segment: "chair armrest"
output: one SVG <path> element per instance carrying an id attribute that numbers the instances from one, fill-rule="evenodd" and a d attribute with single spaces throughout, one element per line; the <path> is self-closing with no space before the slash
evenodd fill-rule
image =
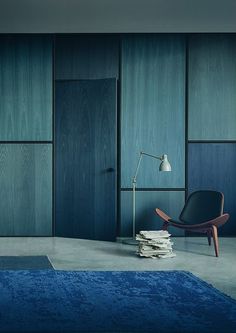
<path id="1" fill-rule="evenodd" d="M 217 227 L 219 227 L 226 223 L 230 216 L 228 213 L 224 213 L 226 214 L 223 214 L 219 216 L 214 219 L 207 221 L 202 224 L 206 225 L 204 224 L 215 225 Z"/>
<path id="2" fill-rule="evenodd" d="M 172 218 L 170 217 L 162 211 L 160 209 L 156 208 L 155 210 L 157 215 L 162 219 L 167 222 Z"/>

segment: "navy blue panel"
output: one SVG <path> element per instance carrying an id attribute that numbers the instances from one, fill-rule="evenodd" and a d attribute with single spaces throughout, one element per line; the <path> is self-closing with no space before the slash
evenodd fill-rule
<path id="1" fill-rule="evenodd" d="M 16 35 L 0 36 L 0 133 L 0 141 L 48 141 L 52 140 L 52 40 L 51 36 L 29 35 L 20 36 Z"/>
<path id="2" fill-rule="evenodd" d="M 116 79 L 111 79 L 98 80 L 62 81 L 56 83 L 56 235 L 61 236 L 105 240 L 115 240 L 116 234 Z"/>
<path id="3" fill-rule="evenodd" d="M 0 232 L 0 236 L 52 236 L 52 144 L 0 144 Z"/>
<path id="4" fill-rule="evenodd" d="M 185 197 L 185 192 L 177 191 L 136 191 L 136 232 L 139 232 L 141 230 L 158 230 L 162 228 L 163 222 L 155 213 L 155 208 L 159 208 L 164 211 L 173 218 L 178 218 L 181 211 L 184 205 Z M 121 237 L 125 237 L 132 236 L 132 191 L 121 191 Z M 184 231 L 176 228 L 170 227 L 169 230 L 172 235 L 180 236 L 184 235 Z"/>
<path id="5" fill-rule="evenodd" d="M 229 140 L 236 139 L 236 62 L 236 34 L 193 34 L 189 39 L 189 109 L 189 139 L 194 140 Z"/>
<path id="6" fill-rule="evenodd" d="M 36 255 L 32 256 L 0 256 L 0 269 L 3 270 L 38 270 L 49 269 L 53 269 L 53 267 L 47 256 L 43 256 Z"/>
<path id="7" fill-rule="evenodd" d="M 56 79 L 93 79 L 114 78 L 118 78 L 119 72 L 119 40 L 116 36 L 104 35 L 79 35 L 56 36 L 55 69 L 55 73 Z"/>
<path id="8" fill-rule="evenodd" d="M 182 35 L 157 35 L 134 35 L 124 37 L 122 41 L 122 72 L 121 111 L 121 187 L 131 187 L 131 179 L 134 174 L 140 150 L 156 155 L 168 154 L 172 167 L 172 173 L 158 173 L 159 162 L 144 156 L 137 181 L 137 186 L 141 188 L 156 187 L 185 187 L 185 181 L 185 41 Z"/>
<path id="9" fill-rule="evenodd" d="M 235 200 L 236 178 L 235 168 L 236 162 L 236 144 L 230 143 L 205 143 L 197 144 L 189 144 L 188 165 L 188 182 L 189 192 L 201 189 L 209 189 L 223 192 L 225 199 L 224 211 L 230 214 L 230 219 L 219 231 L 221 235 L 236 235 L 236 207 Z"/>

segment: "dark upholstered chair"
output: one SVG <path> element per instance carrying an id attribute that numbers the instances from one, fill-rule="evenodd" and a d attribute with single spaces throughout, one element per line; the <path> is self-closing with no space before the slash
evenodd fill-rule
<path id="1" fill-rule="evenodd" d="M 167 230 L 168 226 L 172 226 L 193 232 L 199 232 L 207 234 L 209 246 L 211 244 L 211 237 L 213 238 L 215 251 L 215 254 L 218 258 L 219 254 L 218 235 L 217 228 L 221 226 L 226 223 L 229 218 L 229 214 L 223 214 L 224 198 L 223 194 L 221 192 L 204 190 L 194 192 L 189 196 L 185 205 L 179 217 L 179 221 L 174 220 L 163 212 L 160 209 L 156 208 L 156 213 L 164 222 L 163 226 L 163 230 Z"/>

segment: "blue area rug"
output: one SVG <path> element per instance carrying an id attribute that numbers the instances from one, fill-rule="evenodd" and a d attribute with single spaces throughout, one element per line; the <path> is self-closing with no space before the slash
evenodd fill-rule
<path id="1" fill-rule="evenodd" d="M 151 332 L 160 333 L 164 332 L 193 333 L 218 332 L 223 333 L 236 332 L 236 302 L 188 272 L 179 271 L 151 272 L 73 272 L 46 270 L 40 271 L 0 271 L 0 332 L 109 332 Z"/>
<path id="2" fill-rule="evenodd" d="M 53 267 L 50 262 L 47 256 L 0 256 L 0 270 L 19 270 L 44 269 L 53 269 Z"/>

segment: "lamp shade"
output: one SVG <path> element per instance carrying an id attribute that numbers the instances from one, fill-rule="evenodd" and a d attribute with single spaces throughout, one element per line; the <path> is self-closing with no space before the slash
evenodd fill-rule
<path id="1" fill-rule="evenodd" d="M 162 156 L 162 160 L 159 167 L 159 171 L 171 171 L 171 166 L 169 162 L 166 154 Z"/>

